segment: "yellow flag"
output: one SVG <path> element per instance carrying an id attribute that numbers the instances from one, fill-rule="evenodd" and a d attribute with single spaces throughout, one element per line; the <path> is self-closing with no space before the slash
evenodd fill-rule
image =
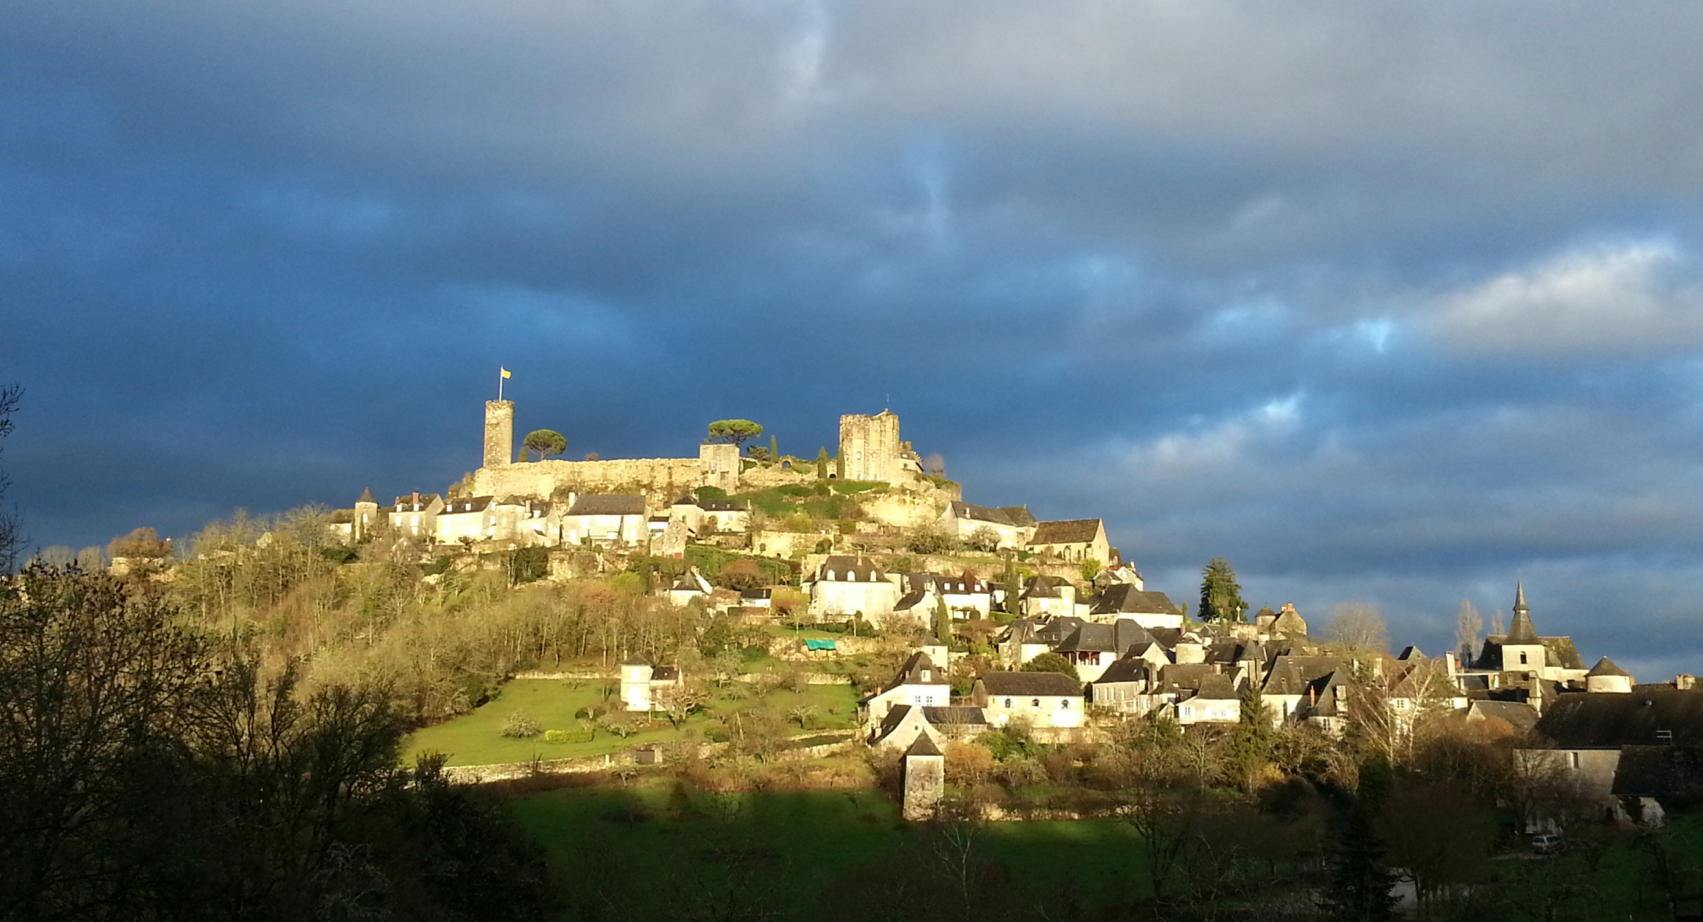
<path id="1" fill-rule="evenodd" d="M 502 379 L 510 379 L 513 375 L 505 368 L 500 368 L 501 374 Z"/>

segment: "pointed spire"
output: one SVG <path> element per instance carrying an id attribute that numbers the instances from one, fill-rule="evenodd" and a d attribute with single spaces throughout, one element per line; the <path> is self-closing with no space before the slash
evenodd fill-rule
<path id="1" fill-rule="evenodd" d="M 374 503 L 376 502 L 369 488 L 364 489 L 364 490 L 361 496 L 357 501 L 359 503 Z"/>
<path id="2" fill-rule="evenodd" d="M 1510 629 L 1503 642 L 1514 644 L 1536 644 L 1540 642 L 1530 618 L 1523 594 L 1523 583 L 1517 583 L 1516 600 L 1513 610 L 1514 618 Z"/>

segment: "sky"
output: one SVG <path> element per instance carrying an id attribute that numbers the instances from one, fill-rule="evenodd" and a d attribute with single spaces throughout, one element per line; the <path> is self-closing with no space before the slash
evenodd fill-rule
<path id="1" fill-rule="evenodd" d="M 892 409 L 921 453 L 939 452 L 971 503 L 1028 505 L 1041 519 L 1097 517 L 1150 586 L 1193 604 L 1207 559 L 1227 557 L 1253 607 L 1291 602 L 1316 626 L 1348 599 L 1378 607 L 1398 646 L 1450 647 L 1462 600 L 1504 623 L 1521 579 L 1537 625 L 1652 682 L 1703 669 L 1703 106 L 1703 7 L 1688 4 L 1255 2 L 668 2 L 296 0 L 292 3 L 20 0 L 0 32 L 0 379 L 27 389 L 0 462 L 34 545 L 99 546 L 139 525 L 184 537 L 241 507 L 259 513 L 444 487 L 478 465 L 483 405 L 507 366 L 519 431 L 558 429 L 575 457 L 692 457 L 709 420 L 749 417 L 802 457 L 836 441 L 838 415 Z"/>

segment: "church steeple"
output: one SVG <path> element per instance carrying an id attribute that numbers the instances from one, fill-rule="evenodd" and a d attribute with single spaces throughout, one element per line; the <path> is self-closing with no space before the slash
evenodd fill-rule
<path id="1" fill-rule="evenodd" d="M 1540 643 L 1529 615 L 1523 592 L 1523 582 L 1517 582 L 1516 599 L 1513 607 L 1514 617 L 1511 627 L 1504 640 L 1504 644 L 1536 644 Z"/>

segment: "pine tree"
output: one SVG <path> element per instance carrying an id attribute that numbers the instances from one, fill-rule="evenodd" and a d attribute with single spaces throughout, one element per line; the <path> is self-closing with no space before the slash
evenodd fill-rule
<path id="1" fill-rule="evenodd" d="M 938 595 L 935 616 L 935 626 L 936 638 L 940 644 L 950 646 L 953 636 L 951 615 L 943 595 Z"/>
<path id="2" fill-rule="evenodd" d="M 1242 622 L 1249 606 L 1240 596 L 1241 588 L 1237 582 L 1234 570 L 1225 558 L 1215 557 L 1210 560 L 1203 572 L 1199 617 L 1204 621 Z"/>
<path id="3" fill-rule="evenodd" d="M 1274 741 L 1274 734 L 1269 707 L 1264 703 L 1261 688 L 1251 680 L 1241 696 L 1239 723 L 1229 736 L 1225 753 L 1228 773 L 1250 791 L 1255 775 L 1271 761 Z"/>
<path id="4" fill-rule="evenodd" d="M 816 463 L 816 474 L 818 480 L 827 480 L 827 467 L 829 460 L 825 447 L 819 448 L 819 454 Z"/>
<path id="5" fill-rule="evenodd" d="M 1384 845 L 1371 824 L 1371 810 L 1363 800 L 1351 807 L 1331 850 L 1330 861 L 1332 885 L 1323 903 L 1329 918 L 1343 922 L 1387 922 L 1392 919 L 1397 900 L 1392 893 L 1396 878 L 1383 863 Z"/>

